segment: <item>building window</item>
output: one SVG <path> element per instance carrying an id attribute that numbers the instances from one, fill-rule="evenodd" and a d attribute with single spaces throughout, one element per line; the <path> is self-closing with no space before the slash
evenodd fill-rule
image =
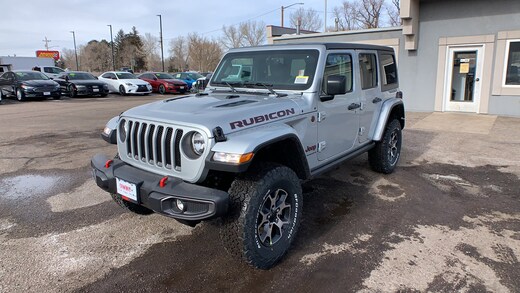
<path id="1" fill-rule="evenodd" d="M 520 85 L 520 40 L 512 41 L 508 42 L 508 46 L 507 63 L 506 72 L 505 85 Z"/>

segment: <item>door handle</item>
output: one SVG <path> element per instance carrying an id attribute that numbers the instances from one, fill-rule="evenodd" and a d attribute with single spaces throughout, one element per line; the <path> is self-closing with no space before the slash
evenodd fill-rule
<path id="1" fill-rule="evenodd" d="M 348 110 L 353 110 L 361 107 L 361 105 L 357 103 L 353 103 L 348 106 Z"/>
<path id="2" fill-rule="evenodd" d="M 378 103 L 382 101 L 381 98 L 377 97 L 373 99 L 372 102 L 372 103 L 376 104 L 374 103 Z"/>

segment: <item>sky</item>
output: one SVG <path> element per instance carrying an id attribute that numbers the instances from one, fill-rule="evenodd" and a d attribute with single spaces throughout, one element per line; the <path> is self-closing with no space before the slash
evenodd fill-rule
<path id="1" fill-rule="evenodd" d="M 285 0 L 281 1 L 269 0 L 205 0 L 180 1 L 176 0 L 144 0 L 139 1 L 129 0 L 69 0 L 65 1 L 47 0 L 20 0 L 16 1 L 0 0 L 0 56 L 35 56 L 35 50 L 45 50 L 44 38 L 49 40 L 49 50 L 74 49 L 72 30 L 75 32 L 77 46 L 84 45 L 91 40 L 110 39 L 110 29 L 107 25 L 112 25 L 114 37 L 119 29 L 129 32 L 134 25 L 142 36 L 146 33 L 159 37 L 159 20 L 158 13 L 162 15 L 164 47 L 165 56 L 169 56 L 168 52 L 170 40 L 179 36 L 186 36 L 190 33 L 195 32 L 209 38 L 217 38 L 221 33 L 222 26 L 230 26 L 249 20 L 263 21 L 267 25 L 280 25 L 281 6 L 288 6 L 297 2 L 304 2 L 303 6 L 297 5 L 285 9 L 284 22 L 288 27 L 290 14 L 300 7 L 315 10 L 323 17 L 327 1 L 328 18 L 327 23 L 328 27 L 333 23 L 332 10 L 334 6 L 339 6 L 343 0 Z"/>

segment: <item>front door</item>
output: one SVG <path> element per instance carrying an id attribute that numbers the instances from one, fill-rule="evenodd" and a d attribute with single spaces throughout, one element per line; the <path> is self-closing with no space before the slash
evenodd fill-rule
<path id="1" fill-rule="evenodd" d="M 481 80 L 482 72 L 483 46 L 475 46 L 473 47 L 450 47 L 448 50 L 448 61 L 446 73 L 447 80 L 446 84 L 447 86 L 444 93 L 444 111 L 453 111 L 478 113 L 480 104 Z"/>

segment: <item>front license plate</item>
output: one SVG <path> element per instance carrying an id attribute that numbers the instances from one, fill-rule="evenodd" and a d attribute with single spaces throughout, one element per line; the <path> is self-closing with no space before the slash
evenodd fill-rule
<path id="1" fill-rule="evenodd" d="M 44 92 L 44 95 L 48 95 L 47 96 L 52 94 L 49 92 Z"/>
<path id="2" fill-rule="evenodd" d="M 137 189 L 136 184 L 128 182 L 118 178 L 116 178 L 117 192 L 118 194 L 122 195 L 124 199 L 129 199 L 134 201 L 137 202 Z"/>
<path id="3" fill-rule="evenodd" d="M 183 89 L 184 89 L 184 86 L 181 86 L 178 88 Z"/>
<path id="4" fill-rule="evenodd" d="M 99 89 L 93 89 L 93 92 L 99 92 Z"/>

